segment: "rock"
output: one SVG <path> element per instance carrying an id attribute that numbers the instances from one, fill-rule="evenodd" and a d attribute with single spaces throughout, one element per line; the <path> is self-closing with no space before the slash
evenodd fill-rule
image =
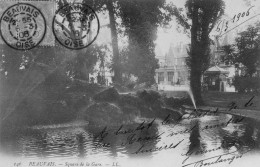
<path id="1" fill-rule="evenodd" d="M 120 106 L 129 105 L 131 105 L 138 108 L 141 104 L 141 100 L 136 96 L 128 94 L 129 95 L 120 95 L 120 97 L 119 102 L 118 102 Z"/>
<path id="2" fill-rule="evenodd" d="M 90 104 L 90 99 L 91 101 L 90 97 L 89 97 L 85 95 L 82 96 L 75 102 L 73 107 L 75 108 L 77 112 L 81 110 L 80 109 L 85 107 L 86 106 Z"/>
<path id="3" fill-rule="evenodd" d="M 138 108 L 131 105 L 125 105 L 121 108 L 124 113 L 124 114 L 134 116 L 132 117 L 140 116 L 140 110 Z"/>
<path id="4" fill-rule="evenodd" d="M 146 107 L 148 106 L 143 106 L 140 108 L 141 114 L 141 116 L 147 118 L 156 118 L 157 117 L 156 112 L 157 111 L 151 110 L 153 109 Z"/>
<path id="5" fill-rule="evenodd" d="M 183 106 L 184 105 L 192 105 L 192 103 L 190 99 L 188 98 L 175 98 L 171 97 L 169 98 L 165 97 L 164 100 L 166 105 L 172 108 L 179 108 Z"/>
<path id="6" fill-rule="evenodd" d="M 139 109 L 133 106 L 129 105 L 126 105 L 122 107 L 121 110 L 123 111 L 125 119 L 126 119 L 126 123 L 134 123 L 134 122 L 136 118 L 141 116 L 141 113 Z"/>
<path id="7" fill-rule="evenodd" d="M 157 112 L 157 117 L 164 119 L 170 114 L 170 118 L 176 121 L 176 120 L 180 120 L 179 119 L 183 114 L 177 110 L 175 110 L 168 108 L 162 108 L 161 110 Z"/>
<path id="8" fill-rule="evenodd" d="M 120 99 L 118 103 L 124 112 L 124 113 L 129 114 L 131 114 L 130 113 L 135 115 L 142 116 L 150 118 L 152 118 L 155 116 L 155 112 L 153 112 L 152 108 L 151 110 L 151 106 L 146 104 L 146 103 L 143 99 L 138 97 L 138 96 L 127 94 L 129 95 L 120 95 Z"/>
<path id="9" fill-rule="evenodd" d="M 146 104 L 151 105 L 155 103 L 156 102 L 160 101 L 161 99 L 161 95 L 156 91 L 151 90 L 149 91 L 143 90 L 145 91 L 141 91 L 137 92 L 137 96 L 141 99 L 145 101 Z"/>
<path id="10" fill-rule="evenodd" d="M 128 92 L 129 90 L 129 88 L 120 84 L 114 84 L 113 87 L 115 88 L 120 92 Z"/>
<path id="11" fill-rule="evenodd" d="M 103 103 L 96 103 L 90 106 L 86 109 L 85 115 L 85 119 L 88 121 L 90 125 L 101 126 L 107 126 L 118 125 L 123 123 L 125 119 L 124 119 L 125 117 L 123 113 L 119 107 L 114 104 L 109 103 L 105 102 L 101 102 Z"/>
<path id="12" fill-rule="evenodd" d="M 111 88 L 109 88 L 103 91 L 102 91 L 95 95 L 93 99 L 100 102 L 114 102 L 118 100 L 119 98 L 119 94 L 117 90 L 113 87 Z"/>

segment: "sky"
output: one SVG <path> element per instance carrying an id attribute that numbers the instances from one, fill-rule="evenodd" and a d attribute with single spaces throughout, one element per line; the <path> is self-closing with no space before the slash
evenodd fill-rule
<path id="1" fill-rule="evenodd" d="M 176 45 L 180 43 L 185 44 L 189 43 L 190 41 L 186 34 L 180 33 L 177 30 L 177 25 L 178 25 L 174 20 L 171 22 L 172 28 L 168 29 L 159 28 L 157 36 L 158 36 L 157 40 L 155 41 L 156 45 L 156 55 L 159 56 L 163 56 L 168 52 L 170 45 Z M 241 12 L 246 12 L 250 6 L 246 2 L 246 0 L 224 0 L 224 1 L 226 5 L 225 10 L 225 17 L 233 18 L 233 17 Z M 255 14 L 260 14 L 260 4 L 260 0 L 249 0 L 254 7 L 250 10 L 250 14 L 247 18 L 245 17 L 240 19 L 236 24 L 230 26 L 234 27 L 239 24 L 251 17 L 257 15 Z M 251 24 L 257 21 L 255 20 L 260 20 L 260 15 L 259 16 L 254 18 L 247 22 L 246 22 L 237 28 L 229 32 L 233 35 L 236 33 L 237 29 L 241 30 L 241 28 L 245 28 L 250 24 Z M 171 2 L 175 4 L 177 7 L 181 7 L 184 8 L 185 0 L 167 0 L 167 2 Z M 214 28 L 212 32 L 212 36 L 214 33 Z"/>

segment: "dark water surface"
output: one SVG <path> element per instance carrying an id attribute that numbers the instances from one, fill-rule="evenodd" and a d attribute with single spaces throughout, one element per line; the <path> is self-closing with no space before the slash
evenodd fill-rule
<path id="1" fill-rule="evenodd" d="M 176 124 L 161 125 L 161 120 L 156 120 L 154 124 L 147 130 L 137 131 L 134 133 L 115 135 L 119 127 L 107 127 L 108 134 L 102 142 L 98 136 L 104 127 L 93 127 L 77 122 L 67 124 L 63 124 L 44 126 L 37 126 L 28 128 L 18 133 L 11 137 L 2 137 L 0 150 L 2 154 L 18 157 L 25 157 L 34 159 L 43 158 L 56 159 L 54 158 L 69 159 L 77 158 L 100 159 L 105 158 L 128 159 L 140 157 L 148 159 L 158 159 L 169 156 L 178 156 L 179 164 L 185 159 L 185 155 L 180 155 L 192 151 L 197 151 L 202 153 L 196 156 L 192 153 L 191 157 L 201 157 L 224 154 L 230 151 L 249 149 L 254 149 L 250 152 L 258 153 L 260 141 L 260 124 L 254 120 L 245 118 L 242 122 L 236 123 L 231 123 L 226 126 L 218 126 L 214 127 L 214 125 L 219 125 L 228 121 L 234 116 L 223 114 L 211 116 L 209 115 L 203 117 L 189 120 L 185 119 Z M 175 149 L 171 149 L 159 151 L 150 152 L 134 154 L 144 143 L 145 149 L 154 149 L 157 147 L 179 143 L 177 142 L 182 141 Z M 160 138 L 155 138 L 148 141 L 138 141 L 131 143 L 125 143 L 129 141 L 129 136 L 134 134 L 135 138 L 155 137 L 160 135 Z M 123 126 L 124 129 L 135 129 L 139 124 Z M 216 149 L 215 151 L 209 152 L 206 150 Z M 110 143 L 108 147 L 104 146 L 105 143 Z M 205 129 L 206 125 L 211 128 Z M 186 129 L 193 129 L 188 131 Z"/>

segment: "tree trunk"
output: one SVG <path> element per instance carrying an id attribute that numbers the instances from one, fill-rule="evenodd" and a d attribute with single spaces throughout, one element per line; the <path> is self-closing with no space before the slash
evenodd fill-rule
<path id="1" fill-rule="evenodd" d="M 198 34 L 199 29 L 198 24 L 198 8 L 194 8 L 194 12 L 192 21 L 191 36 L 191 58 L 190 84 L 191 90 L 194 96 L 195 102 L 198 106 L 199 105 L 203 104 L 203 102 L 201 94 L 201 85 L 202 67 L 202 63 L 201 56 L 202 51 L 200 50 L 198 38 L 199 35 Z"/>
<path id="2" fill-rule="evenodd" d="M 192 93 L 193 93 L 196 105 L 200 105 L 204 103 L 203 102 L 201 94 L 201 75 L 202 77 L 201 71 L 198 70 L 194 68 L 191 68 L 190 82 Z"/>
<path id="3" fill-rule="evenodd" d="M 199 105 L 203 104 L 203 102 L 201 94 L 201 83 L 202 69 L 203 59 L 201 59 L 202 57 L 203 52 L 201 47 L 199 47 L 200 45 L 198 41 L 194 42 L 192 42 L 191 49 L 192 47 L 191 58 L 191 64 L 190 79 L 190 83 L 191 89 L 193 93 L 196 104 Z M 193 38 L 192 40 L 194 40 Z"/>
<path id="4" fill-rule="evenodd" d="M 106 3 L 109 14 L 110 24 L 111 36 L 112 40 L 113 58 L 113 64 L 112 69 L 114 72 L 114 81 L 118 83 L 119 81 L 119 84 L 122 80 L 122 74 L 120 70 L 120 61 L 118 45 L 118 40 L 117 36 L 116 23 L 114 14 L 115 14 L 112 0 L 107 0 L 107 3 Z"/>

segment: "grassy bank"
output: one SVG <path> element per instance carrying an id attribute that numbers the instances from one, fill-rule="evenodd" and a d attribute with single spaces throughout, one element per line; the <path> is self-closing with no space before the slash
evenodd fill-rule
<path id="1" fill-rule="evenodd" d="M 203 92 L 202 95 L 204 101 L 206 106 L 218 107 L 227 108 L 231 105 L 232 102 L 236 103 L 236 104 L 239 109 L 256 110 L 260 111 L 260 98 L 259 94 L 253 93 L 246 93 L 228 92 Z M 251 102 L 253 102 L 253 105 L 249 106 L 245 106 L 245 104 L 253 97 L 254 97 Z"/>

